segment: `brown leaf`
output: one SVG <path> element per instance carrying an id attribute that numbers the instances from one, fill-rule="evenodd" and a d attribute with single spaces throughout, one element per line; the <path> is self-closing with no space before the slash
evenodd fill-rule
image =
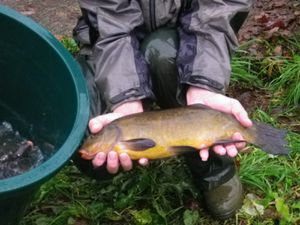
<path id="1" fill-rule="evenodd" d="M 282 47 L 283 46 L 279 45 L 277 46 L 276 46 L 273 52 L 275 56 L 282 56 Z"/>
<path id="2" fill-rule="evenodd" d="M 277 8 L 284 7 L 286 4 L 287 3 L 286 0 L 283 0 L 279 1 L 281 0 L 277 0 L 275 1 L 274 2 L 274 7 Z"/>
<path id="3" fill-rule="evenodd" d="M 261 23 L 265 23 L 269 22 L 269 15 L 263 12 L 261 14 L 257 15 L 254 17 L 257 22 Z"/>
<path id="4" fill-rule="evenodd" d="M 35 10 L 33 8 L 29 8 L 26 10 L 20 11 L 20 13 L 26 16 L 30 16 L 34 14 L 35 14 Z"/>
<path id="5" fill-rule="evenodd" d="M 265 32 L 265 38 L 269 39 L 274 36 L 274 34 L 278 32 L 279 30 L 279 28 L 278 27 L 274 27 L 274 28 Z"/>
<path id="6" fill-rule="evenodd" d="M 277 27 L 282 29 L 286 28 L 286 26 L 283 20 L 281 19 L 279 19 L 274 21 L 270 21 L 266 24 L 266 28 L 268 29 L 272 29 Z"/>

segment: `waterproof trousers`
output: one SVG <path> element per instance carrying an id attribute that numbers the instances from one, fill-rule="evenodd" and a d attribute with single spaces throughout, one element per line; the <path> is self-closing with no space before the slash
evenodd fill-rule
<path id="1" fill-rule="evenodd" d="M 156 97 L 156 103 L 161 109 L 168 108 L 177 107 L 181 105 L 178 100 L 179 98 L 184 99 L 184 96 L 178 96 L 178 71 L 176 65 L 176 59 L 178 44 L 178 39 L 177 30 L 170 28 L 162 28 L 148 35 L 141 43 L 141 50 L 143 53 L 148 64 L 153 86 L 153 91 Z M 209 159 L 206 162 L 202 161 L 197 152 L 184 155 L 185 160 L 187 165 L 190 170 L 196 185 L 201 191 L 208 191 L 215 188 L 231 179 L 235 173 L 235 165 L 234 160 L 229 157 L 216 155 L 211 150 Z M 105 106 L 101 101 L 101 97 L 94 80 L 94 69 L 90 56 L 84 56 L 80 55 L 77 60 L 81 66 L 86 79 L 90 95 L 91 109 L 91 118 L 106 112 Z M 105 166 L 94 169 L 91 163 L 92 162 L 81 159 L 78 154 L 74 156 L 74 161 L 78 168 L 85 173 L 99 180 L 109 178 L 113 175 L 108 174 Z"/>

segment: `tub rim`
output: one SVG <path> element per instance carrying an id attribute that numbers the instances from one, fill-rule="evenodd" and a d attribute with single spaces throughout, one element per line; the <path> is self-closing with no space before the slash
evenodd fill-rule
<path id="1" fill-rule="evenodd" d="M 0 4 L 0 14 L 5 16 L 24 26 L 32 32 L 36 34 L 54 50 L 57 55 L 63 62 L 69 72 L 74 84 L 77 103 L 76 114 L 73 126 L 65 141 L 50 158 L 37 167 L 23 174 L 0 180 L 0 199 L 8 197 L 12 193 L 21 189 L 26 189 L 40 184 L 51 176 L 52 176 L 66 164 L 75 152 L 80 144 L 86 130 L 89 117 L 89 98 L 85 80 L 81 70 L 78 64 L 73 57 L 53 35 L 46 29 L 44 27 L 33 20 L 6 6 Z"/>

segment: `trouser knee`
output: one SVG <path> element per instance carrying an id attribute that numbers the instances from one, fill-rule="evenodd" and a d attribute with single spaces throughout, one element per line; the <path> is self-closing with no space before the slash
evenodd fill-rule
<path id="1" fill-rule="evenodd" d="M 153 91 L 156 97 L 156 101 L 158 105 L 162 108 L 170 108 L 174 107 L 179 106 L 176 96 L 178 87 L 178 70 L 176 64 L 177 51 L 179 42 L 177 33 L 176 29 L 166 28 L 162 28 L 148 35 L 144 40 L 141 45 L 141 50 L 145 57 L 145 59 L 148 64 L 149 70 L 153 85 Z"/>

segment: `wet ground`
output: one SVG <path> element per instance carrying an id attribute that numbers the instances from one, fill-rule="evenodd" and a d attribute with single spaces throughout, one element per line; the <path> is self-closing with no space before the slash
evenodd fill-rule
<path id="1" fill-rule="evenodd" d="M 300 0 L 253 0 L 254 4 L 247 21 L 244 25 L 239 34 L 239 38 L 241 41 L 250 39 L 259 36 L 270 37 L 274 35 L 290 35 L 299 31 L 300 25 Z M 0 3 L 9 6 L 30 17 L 41 24 L 56 35 L 64 35 L 71 36 L 73 27 L 76 24 L 77 18 L 80 14 L 80 9 L 76 0 L 0 0 Z"/>
<path id="2" fill-rule="evenodd" d="M 25 15 L 30 17 L 34 20 L 42 25 L 55 35 L 72 36 L 72 30 L 76 23 L 77 19 L 80 14 L 80 11 L 77 0 L 0 0 L 0 3 L 10 7 L 20 12 Z"/>
<path id="3" fill-rule="evenodd" d="M 239 40 L 242 41 L 252 39 L 255 37 L 260 37 L 266 39 L 271 38 L 275 36 L 292 36 L 300 31 L 300 0 L 254 0 L 253 8 L 250 12 L 248 18 L 246 22 L 242 28 L 239 33 Z"/>

